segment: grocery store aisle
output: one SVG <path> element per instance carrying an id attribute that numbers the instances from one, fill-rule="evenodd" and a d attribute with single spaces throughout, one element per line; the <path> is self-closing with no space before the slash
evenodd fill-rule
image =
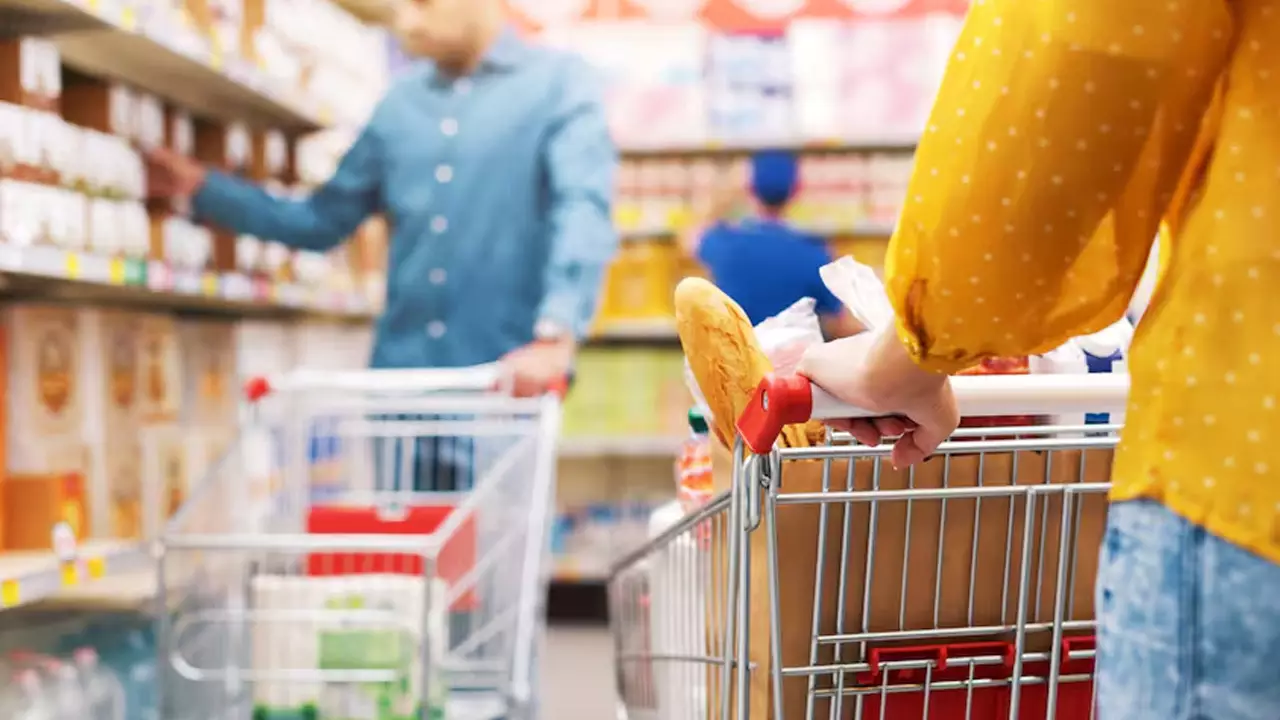
<path id="1" fill-rule="evenodd" d="M 615 720 L 616 714 L 612 650 L 611 641 L 606 628 L 594 626 L 554 626 L 549 630 L 546 676 L 544 683 L 542 717 L 551 720 Z"/>

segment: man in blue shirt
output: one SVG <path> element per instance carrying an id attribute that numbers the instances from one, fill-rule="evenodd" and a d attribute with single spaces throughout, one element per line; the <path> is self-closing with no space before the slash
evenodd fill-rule
<path id="1" fill-rule="evenodd" d="M 751 192 L 760 209 L 756 215 L 735 222 L 728 218 L 742 188 L 729 188 L 729 193 L 713 201 L 701 229 L 683 238 L 684 249 L 702 263 L 718 286 L 740 305 L 752 323 L 756 324 L 783 311 L 802 298 L 812 297 L 825 334 L 830 338 L 855 334 L 863 329 L 822 282 L 818 269 L 832 260 L 824 238 L 795 228 L 781 218 L 798 187 L 798 162 L 794 154 L 780 151 L 760 151 L 751 158 Z"/>
<path id="2" fill-rule="evenodd" d="M 577 348 L 595 311 L 599 286 L 617 243 L 610 213 L 618 155 L 610 138 L 595 75 L 584 61 L 568 54 L 526 44 L 507 26 L 499 0 L 437 0 L 401 4 L 399 24 L 405 49 L 420 60 L 397 77 L 329 181 L 304 200 L 276 198 L 255 185 L 161 149 L 148 154 L 148 177 L 152 196 L 190 196 L 195 217 L 236 233 L 276 240 L 301 249 L 327 252 L 345 239 L 370 215 L 384 213 L 391 226 L 385 311 L 377 322 L 371 365 L 376 368 L 461 367 L 501 361 L 511 374 L 516 395 L 536 395 L 569 375 Z M 469 488 L 472 442 L 437 441 L 396 444 L 395 458 L 412 453 L 416 490 Z"/>
<path id="3" fill-rule="evenodd" d="M 442 0 L 403 5 L 404 46 L 421 60 L 397 77 L 330 180 L 304 200 L 279 199 L 254 185 L 161 150 L 148 155 L 152 194 L 190 196 L 196 217 L 231 231 L 280 241 L 296 248 L 325 252 L 345 240 L 370 214 L 385 213 L 393 232 L 389 250 L 386 309 L 377 323 L 372 365 L 377 368 L 459 367 L 504 360 L 514 375 L 517 394 L 535 394 L 566 375 L 596 307 L 599 286 L 616 246 L 611 207 L 617 156 L 607 128 L 596 78 L 585 62 L 575 56 L 526 44 L 506 25 L 498 0 Z"/>

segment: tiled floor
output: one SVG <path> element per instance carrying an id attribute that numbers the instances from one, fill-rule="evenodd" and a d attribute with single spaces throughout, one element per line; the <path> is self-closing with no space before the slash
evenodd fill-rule
<path id="1" fill-rule="evenodd" d="M 614 684 L 612 645 L 607 630 L 602 627 L 553 627 L 549 630 L 546 675 L 541 716 L 543 720 L 617 720 Z"/>

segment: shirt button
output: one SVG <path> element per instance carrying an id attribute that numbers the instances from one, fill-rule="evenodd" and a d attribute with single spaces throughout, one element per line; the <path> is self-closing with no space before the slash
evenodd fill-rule
<path id="1" fill-rule="evenodd" d="M 446 331 L 446 327 L 444 323 L 440 321 L 432 321 L 427 324 L 427 333 L 431 338 L 436 339 L 442 338 Z"/>
<path id="2" fill-rule="evenodd" d="M 447 229 L 448 225 L 447 219 L 443 216 L 434 216 L 430 222 L 430 226 L 433 233 L 438 234 L 444 233 Z"/>
<path id="3" fill-rule="evenodd" d="M 434 268 L 429 271 L 428 278 L 432 285 L 440 285 L 445 282 L 447 275 L 446 271 L 441 268 Z"/>
<path id="4" fill-rule="evenodd" d="M 443 183 L 449 183 L 453 177 L 453 169 L 448 165 L 441 165 L 436 168 L 435 175 L 438 182 Z"/>
<path id="5" fill-rule="evenodd" d="M 441 123 L 440 128 L 442 133 L 446 136 L 451 137 L 457 134 L 458 130 L 458 123 L 456 119 L 450 118 L 445 118 Z"/>

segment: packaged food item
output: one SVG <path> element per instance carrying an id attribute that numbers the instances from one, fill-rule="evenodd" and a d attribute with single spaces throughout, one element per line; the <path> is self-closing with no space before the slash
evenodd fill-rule
<path id="1" fill-rule="evenodd" d="M 711 447 L 707 421 L 696 408 L 688 411 L 689 436 L 682 445 L 676 461 L 677 498 L 686 513 L 695 511 L 713 497 L 713 483 L 711 459 Z"/>

